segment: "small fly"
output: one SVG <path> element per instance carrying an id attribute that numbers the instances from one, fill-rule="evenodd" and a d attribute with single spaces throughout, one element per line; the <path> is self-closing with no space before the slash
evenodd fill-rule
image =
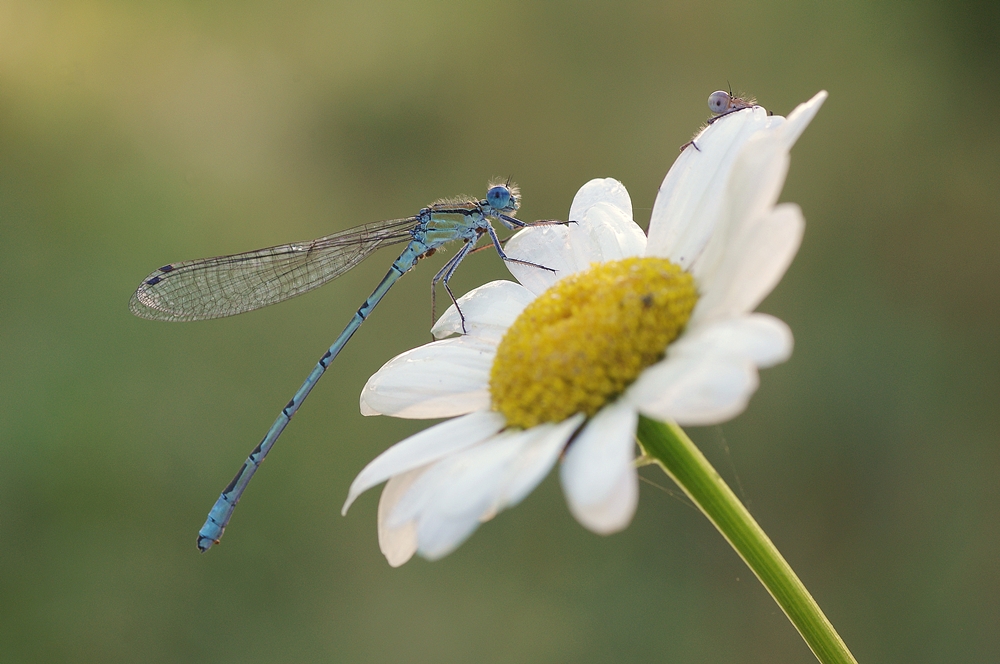
<path id="1" fill-rule="evenodd" d="M 756 98 L 735 96 L 730 92 L 719 90 L 711 94 L 708 99 L 708 106 L 713 115 L 697 133 L 696 137 L 708 126 L 726 116 L 744 109 L 757 107 Z M 680 152 L 689 146 L 694 146 L 696 150 L 700 151 L 694 138 L 680 147 Z"/>

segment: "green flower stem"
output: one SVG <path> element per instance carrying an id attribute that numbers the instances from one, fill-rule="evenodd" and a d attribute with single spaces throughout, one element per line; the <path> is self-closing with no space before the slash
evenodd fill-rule
<path id="1" fill-rule="evenodd" d="M 756 575 L 788 617 L 817 658 L 823 664 L 858 664 L 845 644 L 800 580 L 744 506 L 681 428 L 675 424 L 667 424 L 641 417 L 636 433 L 646 454 L 657 462 L 706 515 Z"/>

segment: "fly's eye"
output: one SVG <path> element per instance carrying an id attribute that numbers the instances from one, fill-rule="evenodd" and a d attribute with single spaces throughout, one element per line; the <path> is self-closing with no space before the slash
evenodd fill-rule
<path id="1" fill-rule="evenodd" d="M 708 104 L 711 111 L 717 114 L 721 113 L 727 110 L 730 104 L 732 97 L 725 91 L 720 90 L 712 93 L 708 99 Z"/>
<path id="2" fill-rule="evenodd" d="M 505 208 L 509 205 L 511 197 L 510 190 L 505 186 L 499 185 L 489 189 L 486 198 L 491 207 L 497 209 L 501 209 Z"/>

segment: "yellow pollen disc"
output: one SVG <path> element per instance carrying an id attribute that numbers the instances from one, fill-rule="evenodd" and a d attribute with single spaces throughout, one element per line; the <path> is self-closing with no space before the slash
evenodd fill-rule
<path id="1" fill-rule="evenodd" d="M 595 265 L 589 270 L 562 279 L 527 306 L 502 339 L 491 370 L 490 389 L 494 409 L 502 413 L 510 425 L 528 428 L 543 422 L 559 422 L 581 411 L 591 417 L 605 404 L 622 393 L 645 368 L 661 360 L 669 343 L 676 339 L 689 319 L 698 297 L 692 276 L 676 265 L 663 258 L 632 258 Z"/>

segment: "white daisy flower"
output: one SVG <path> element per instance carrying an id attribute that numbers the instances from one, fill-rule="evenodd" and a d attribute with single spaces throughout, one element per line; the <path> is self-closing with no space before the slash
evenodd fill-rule
<path id="1" fill-rule="evenodd" d="M 391 447 L 365 467 L 352 484 L 343 513 L 361 493 L 387 480 L 378 508 L 378 541 L 391 566 L 401 565 L 415 553 L 436 560 L 457 548 L 480 524 L 523 499 L 562 457 L 561 480 L 570 510 L 582 525 L 602 535 L 626 528 L 637 508 L 638 480 L 635 462 L 635 431 L 639 415 L 689 425 L 711 425 L 740 414 L 758 385 L 757 369 L 787 360 L 793 345 L 790 328 L 775 317 L 751 312 L 779 281 L 798 249 L 805 223 L 798 205 L 776 202 L 786 176 L 790 149 L 828 95 L 823 91 L 782 119 L 756 107 L 740 110 L 707 127 L 680 155 L 662 183 L 652 212 L 648 238 L 633 221 L 630 197 L 622 184 L 612 179 L 593 179 L 578 191 L 569 213 L 570 225 L 535 227 L 519 232 L 505 247 L 510 256 L 554 269 L 556 273 L 508 262 L 519 283 L 496 281 L 475 289 L 459 300 L 467 334 L 453 305 L 431 329 L 438 340 L 395 357 L 370 378 L 361 395 L 361 412 L 407 418 L 450 418 Z"/>

